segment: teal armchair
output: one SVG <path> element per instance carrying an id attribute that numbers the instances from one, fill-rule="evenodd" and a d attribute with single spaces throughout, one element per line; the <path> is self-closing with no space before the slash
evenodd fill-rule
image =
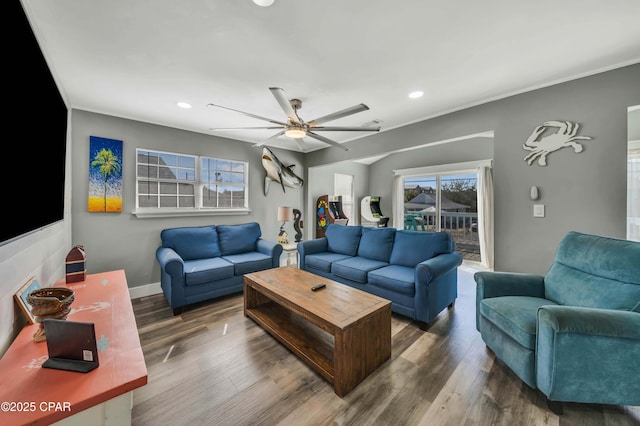
<path id="1" fill-rule="evenodd" d="M 477 272 L 474 277 L 477 284 L 476 305 L 476 326 L 487 346 L 529 386 L 542 392 L 555 412 L 562 413 L 561 402 L 599 403 L 603 404 L 640 405 L 640 242 L 636 242 L 580 233 L 571 231 L 567 234 L 559 244 L 553 264 L 545 276 L 522 273 L 492 272 Z"/>

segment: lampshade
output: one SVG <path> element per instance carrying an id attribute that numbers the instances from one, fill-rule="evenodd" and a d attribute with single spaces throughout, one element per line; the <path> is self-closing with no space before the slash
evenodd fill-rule
<path id="1" fill-rule="evenodd" d="M 298 126 L 291 126 L 285 130 L 285 135 L 290 138 L 297 139 L 304 138 L 302 137 L 306 136 L 306 132 L 302 127 Z"/>
<path id="2" fill-rule="evenodd" d="M 293 211 L 292 207 L 278 207 L 278 213 L 277 218 L 279 222 L 293 221 Z"/>

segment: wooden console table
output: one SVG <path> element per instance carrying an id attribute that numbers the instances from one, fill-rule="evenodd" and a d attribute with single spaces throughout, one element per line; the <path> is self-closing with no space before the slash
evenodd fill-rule
<path id="1" fill-rule="evenodd" d="M 56 282 L 55 286 L 72 288 L 76 294 L 68 320 L 94 323 L 99 352 L 99 367 L 87 374 L 51 369 L 41 368 L 42 363 L 48 358 L 46 342 L 34 343 L 32 337 L 40 324 L 26 325 L 0 360 L 0 422 L 3 426 L 28 424 L 33 425 L 48 425 L 54 423 L 58 425 L 130 425 L 133 390 L 147 384 L 147 371 L 131 303 L 124 270 L 110 272 L 88 275 L 84 281 L 66 285 L 64 278 Z"/>
<path id="2" fill-rule="evenodd" d="M 343 397 L 391 357 L 391 302 L 387 300 L 294 267 L 288 266 L 251 273 L 244 276 L 244 314 L 255 321 L 332 384 L 337 395 Z M 310 287 L 324 283 L 326 288 L 313 292 Z"/>

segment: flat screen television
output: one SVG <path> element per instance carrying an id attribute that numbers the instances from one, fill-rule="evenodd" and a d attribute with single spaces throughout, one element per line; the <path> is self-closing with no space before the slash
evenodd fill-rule
<path id="1" fill-rule="evenodd" d="M 3 216 L 0 227 L 0 246 L 10 242 L 34 231 L 62 220 L 64 215 L 65 168 L 68 108 L 58 88 L 19 0 L 11 0 L 4 3 L 6 21 L 11 23 L 10 36 L 5 43 L 9 50 L 5 57 L 4 73 L 9 90 L 5 94 L 5 108 L 7 116 L 5 122 L 3 183 L 4 201 Z"/>

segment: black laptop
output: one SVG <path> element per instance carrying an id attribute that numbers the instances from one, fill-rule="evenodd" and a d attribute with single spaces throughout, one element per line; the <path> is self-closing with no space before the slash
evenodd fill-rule
<path id="1" fill-rule="evenodd" d="M 42 365 L 43 368 L 51 368 L 86 373 L 94 369 L 99 365 L 94 323 L 52 319 L 47 319 L 43 321 L 49 357 Z"/>

